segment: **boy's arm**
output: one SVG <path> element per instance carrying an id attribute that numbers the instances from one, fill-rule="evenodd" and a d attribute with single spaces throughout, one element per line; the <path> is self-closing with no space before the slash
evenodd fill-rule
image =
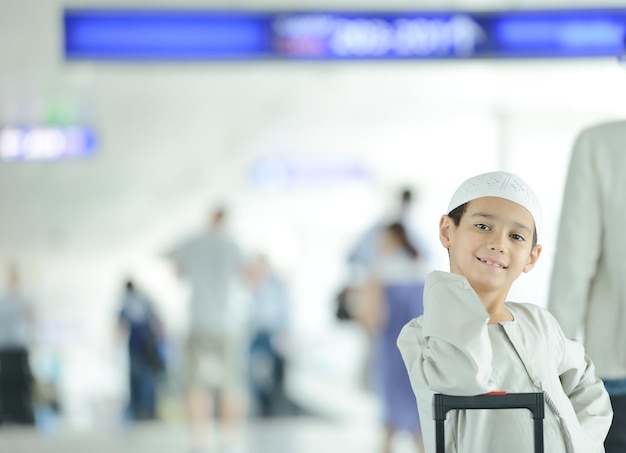
<path id="1" fill-rule="evenodd" d="M 496 390 L 490 380 L 492 368 L 492 352 L 487 325 L 489 316 L 480 300 L 464 277 L 446 272 L 434 271 L 427 276 L 424 292 L 424 314 L 420 321 L 412 321 L 404 327 L 398 339 L 398 345 L 414 385 L 435 392 L 457 395 L 474 395 Z"/>
<path id="2" fill-rule="evenodd" d="M 578 342 L 567 339 L 560 331 L 558 323 L 554 320 L 555 326 L 562 339 L 563 352 L 559 366 L 559 375 L 564 392 L 569 398 L 578 420 L 584 431 L 588 436 L 600 442 L 604 441 L 612 421 L 612 410 L 610 400 L 603 383 L 596 375 L 594 365 L 585 353 L 582 345 Z"/>

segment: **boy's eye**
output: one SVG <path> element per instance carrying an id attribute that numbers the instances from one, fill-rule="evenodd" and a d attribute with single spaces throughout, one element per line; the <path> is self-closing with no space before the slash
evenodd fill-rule
<path id="1" fill-rule="evenodd" d="M 511 237 L 512 238 L 517 241 L 525 241 L 525 238 L 522 236 L 518 234 L 512 234 Z"/>
<path id="2" fill-rule="evenodd" d="M 475 225 L 478 229 L 479 229 L 487 231 L 491 229 L 490 228 L 489 226 L 485 224 L 480 223 Z"/>

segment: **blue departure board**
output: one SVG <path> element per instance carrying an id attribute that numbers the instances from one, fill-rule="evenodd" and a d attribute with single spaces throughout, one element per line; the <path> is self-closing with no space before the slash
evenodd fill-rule
<path id="1" fill-rule="evenodd" d="M 63 11 L 64 53 L 66 60 L 151 61 L 188 61 L 269 60 L 292 61 L 474 59 L 479 58 L 575 58 L 621 56 L 624 52 L 624 37 L 626 30 L 626 9 L 577 9 L 476 12 L 448 11 L 406 12 L 308 11 L 286 12 L 248 11 L 226 11 L 199 9 L 70 9 Z"/>

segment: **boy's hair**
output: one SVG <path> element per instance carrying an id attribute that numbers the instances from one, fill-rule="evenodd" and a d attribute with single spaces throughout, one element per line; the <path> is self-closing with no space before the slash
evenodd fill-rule
<path id="1" fill-rule="evenodd" d="M 447 215 L 452 219 L 455 226 L 459 225 L 462 218 L 467 209 L 467 207 L 470 202 L 467 202 L 462 204 L 452 210 Z M 533 230 L 532 249 L 536 246 L 538 241 L 536 225 Z"/>

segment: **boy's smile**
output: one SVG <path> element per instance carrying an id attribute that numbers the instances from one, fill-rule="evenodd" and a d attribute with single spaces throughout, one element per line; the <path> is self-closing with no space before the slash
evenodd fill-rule
<path id="1" fill-rule="evenodd" d="M 478 295 L 486 302 L 485 297 L 494 302 L 504 302 L 511 286 L 517 277 L 523 272 L 528 272 L 535 265 L 541 250 L 541 246 L 532 247 L 534 227 L 534 221 L 530 212 L 517 203 L 498 197 L 480 197 L 469 202 L 458 226 L 447 216 L 443 216 L 440 223 L 440 238 L 442 243 L 449 251 L 451 272 L 465 276 Z"/>
<path id="2" fill-rule="evenodd" d="M 497 269 L 505 269 L 508 267 L 504 263 L 497 259 L 486 257 L 477 257 L 477 259 L 486 265 Z"/>

